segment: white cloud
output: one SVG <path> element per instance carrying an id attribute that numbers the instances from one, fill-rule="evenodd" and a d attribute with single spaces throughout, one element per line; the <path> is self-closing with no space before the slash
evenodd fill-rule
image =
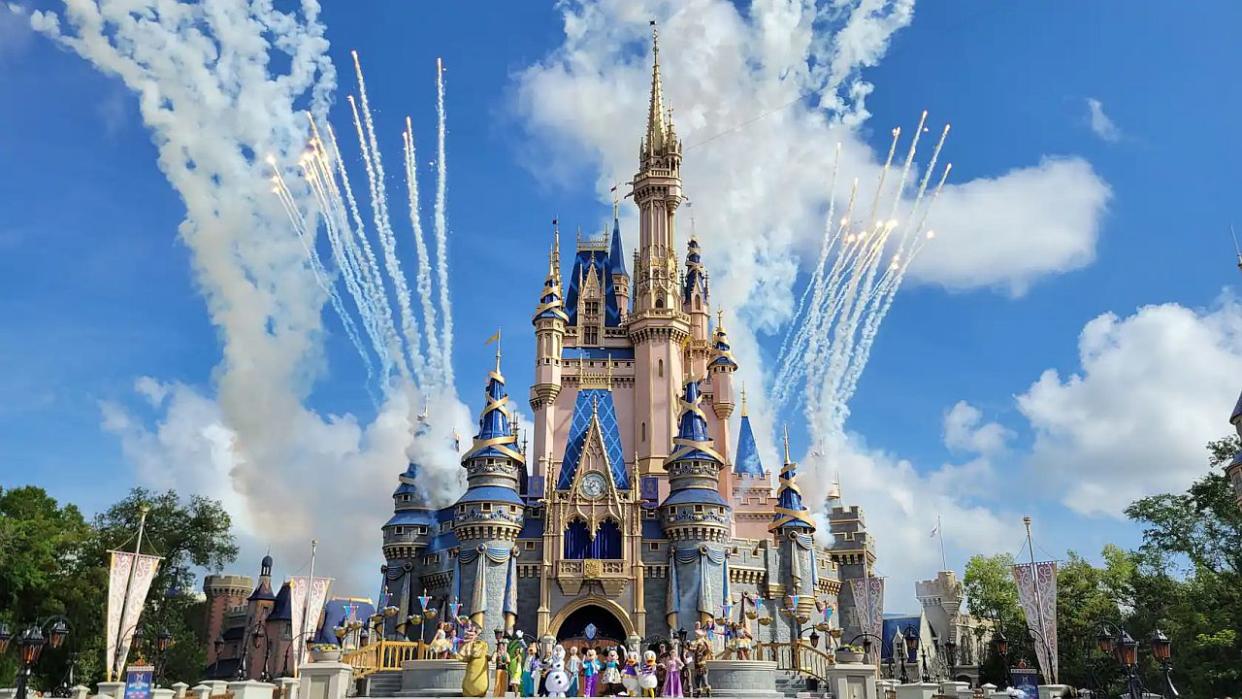
<path id="1" fill-rule="evenodd" d="M 1037 434 L 1031 461 L 1034 474 L 1054 492 L 1064 492 L 1063 503 L 1080 513 L 1118 515 L 1133 499 L 1154 493 L 1180 491 L 1206 471 L 1204 444 L 1226 434 L 1227 420 L 1242 378 L 1242 305 L 1227 295 L 1213 309 L 1197 310 L 1174 304 L 1144 306 L 1125 319 L 1108 312 L 1086 323 L 1079 338 L 1080 371 L 1065 378 L 1050 368 L 1018 399 L 1018 406 Z"/>
<path id="2" fill-rule="evenodd" d="M 911 265 L 911 278 L 958 291 L 982 287 L 998 287 L 1018 297 L 1039 279 L 1085 267 L 1093 261 L 1103 215 L 1112 190 L 1083 158 L 1066 158 L 1045 158 L 1039 165 L 1015 169 L 995 178 L 979 178 L 944 190 L 931 218 L 937 237 Z"/>
<path id="3" fill-rule="evenodd" d="M 324 363 L 321 315 L 326 297 L 307 264 L 307 256 L 270 187 L 269 153 L 277 163 L 295 163 L 307 143 L 305 108 L 324 114 L 336 81 L 316 3 L 309 0 L 287 15 L 269 4 L 222 0 L 206 5 L 143 3 L 70 3 L 62 15 L 35 12 L 30 22 L 136 92 L 138 109 L 158 148 L 160 168 L 182 198 L 188 212 L 178 231 L 192 254 L 195 275 L 222 344 L 222 359 L 214 374 L 211 392 L 148 378 L 139 381 L 135 390 L 156 412 L 150 422 L 112 402 L 102 405 L 104 427 L 120 437 L 124 451 L 144 482 L 195 489 L 221 498 L 240 525 L 244 556 L 258 554 L 268 543 L 283 561 L 302 561 L 310 538 L 319 537 L 322 570 L 341 579 L 340 591 L 370 593 L 379 559 L 379 529 L 391 510 L 390 489 L 410 457 L 420 460 L 433 496 L 441 502 L 459 492 L 461 471 L 450 445 L 453 428 L 470 424 L 464 408 L 452 395 L 423 397 L 410 388 L 392 388 L 374 421 L 366 425 L 351 415 L 322 415 L 305 404 Z M 411 445 L 413 418 L 426 402 L 433 420 L 431 434 Z M 280 76 L 270 73 L 272 62 L 286 67 Z"/>
<path id="4" fill-rule="evenodd" d="M 1105 112 L 1101 101 L 1095 98 L 1087 98 L 1088 116 L 1088 123 L 1093 133 L 1104 141 L 1112 143 L 1119 141 L 1121 137 L 1121 131 Z"/>
<path id="5" fill-rule="evenodd" d="M 945 445 L 951 449 L 978 453 L 984 455 L 994 454 L 1004 449 L 1008 440 L 1013 436 L 1012 431 L 996 422 L 982 423 L 983 412 L 965 401 L 958 401 L 944 416 L 944 435 Z"/>

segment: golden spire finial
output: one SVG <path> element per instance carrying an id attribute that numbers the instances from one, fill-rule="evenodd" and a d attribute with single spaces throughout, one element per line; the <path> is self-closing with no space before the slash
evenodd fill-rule
<path id="1" fill-rule="evenodd" d="M 502 354 L 501 349 L 501 330 L 499 327 L 494 335 L 496 344 L 495 359 L 495 371 L 499 376 L 501 373 L 501 358 Z"/>
<path id="2" fill-rule="evenodd" d="M 786 424 L 783 428 L 784 436 L 784 460 L 786 465 L 792 463 L 790 455 L 789 446 L 789 442 L 788 429 Z"/>
<path id="3" fill-rule="evenodd" d="M 612 194 L 613 216 L 614 220 L 618 219 L 619 213 L 619 195 L 618 190 L 621 183 L 617 182 L 611 189 Z"/>
<path id="4" fill-rule="evenodd" d="M 560 259 L 559 224 L 558 217 L 552 220 L 554 231 L 554 238 L 550 255 L 550 275 L 554 276 L 559 284 L 560 278 Z"/>
<path id="5" fill-rule="evenodd" d="M 747 399 L 747 395 L 744 382 L 741 389 L 741 416 L 745 418 L 748 414 Z"/>
<path id="6" fill-rule="evenodd" d="M 718 332 L 724 332 L 723 319 L 723 309 L 717 309 L 717 328 Z"/>

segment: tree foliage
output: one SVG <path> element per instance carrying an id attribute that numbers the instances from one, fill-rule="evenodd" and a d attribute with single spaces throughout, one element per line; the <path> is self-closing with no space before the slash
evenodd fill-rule
<path id="1" fill-rule="evenodd" d="M 167 630 L 174 637 L 165 668 L 167 681 L 198 681 L 204 661 L 201 625 L 203 605 L 193 593 L 195 569 L 218 569 L 231 562 L 238 552 L 230 529 L 230 518 L 218 502 L 196 496 L 184 501 L 172 491 L 157 493 L 138 488 L 88 523 L 73 505 L 61 505 L 36 486 L 0 492 L 0 617 L 14 631 L 54 614 L 64 614 L 72 630 L 68 641 L 57 653 L 46 648 L 35 672 L 35 686 L 49 689 L 62 682 L 72 661 L 77 681 L 90 683 L 104 678 L 104 628 L 109 550 L 133 550 L 141 508 L 149 508 L 142 552 L 162 556 L 160 569 L 152 584 L 142 618 L 145 640 L 152 643 L 160 630 Z M 7 664 L 0 658 L 0 686 L 11 686 L 15 666 L 9 653 Z"/>

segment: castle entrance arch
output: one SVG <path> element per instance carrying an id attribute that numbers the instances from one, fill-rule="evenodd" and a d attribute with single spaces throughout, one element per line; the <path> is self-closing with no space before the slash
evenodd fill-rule
<path id="1" fill-rule="evenodd" d="M 599 649 L 617 645 L 624 645 L 627 638 L 634 634 L 632 623 L 623 609 L 613 601 L 605 598 L 592 597 L 575 601 L 564 608 L 549 623 L 549 632 L 566 648 L 577 646 L 582 652 L 591 647 Z"/>

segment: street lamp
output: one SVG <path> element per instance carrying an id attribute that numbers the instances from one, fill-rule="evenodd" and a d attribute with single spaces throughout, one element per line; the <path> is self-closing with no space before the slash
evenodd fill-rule
<path id="1" fill-rule="evenodd" d="M 1160 664 L 1164 674 L 1166 688 L 1170 697 L 1178 697 L 1179 693 L 1171 681 L 1171 641 L 1161 630 L 1156 629 L 1150 641 L 1152 655 Z"/>
<path id="2" fill-rule="evenodd" d="M 60 615 L 37 621 L 29 626 L 14 637 L 6 624 L 0 623 L 0 653 L 6 652 L 11 642 L 15 640 L 20 666 L 16 679 L 15 699 L 26 699 L 29 679 L 34 665 L 38 662 L 45 646 L 50 646 L 54 649 L 60 647 L 69 634 L 69 625 L 64 617 Z"/>
<path id="3" fill-rule="evenodd" d="M 1108 622 L 1100 622 L 1101 630 L 1097 637 L 1097 646 L 1100 651 L 1114 658 L 1125 670 L 1127 677 L 1127 693 L 1130 699 L 1141 699 L 1147 691 L 1138 672 L 1138 642 L 1124 629 Z M 1166 689 L 1170 697 L 1177 697 L 1178 693 L 1171 681 L 1171 642 L 1165 634 L 1157 629 L 1150 640 L 1151 652 L 1154 659 L 1160 664 L 1165 676 Z"/>
<path id="4" fill-rule="evenodd" d="M 1011 682 L 1008 656 L 1009 648 L 1008 641 L 1002 630 L 997 630 L 993 635 L 992 641 L 997 655 L 1001 658 L 1004 668 L 1005 680 L 1007 683 Z"/>
<path id="5" fill-rule="evenodd" d="M 161 628 L 156 635 L 155 649 L 156 651 L 156 661 L 154 682 L 157 686 L 162 679 L 166 669 L 167 653 L 172 644 L 173 635 L 165 628 Z"/>
<path id="6" fill-rule="evenodd" d="M 906 666 L 908 657 L 915 652 L 918 644 L 918 637 L 912 625 L 908 625 L 902 633 L 904 641 L 904 651 L 901 658 L 901 680 L 902 684 L 909 684 L 909 678 Z"/>

